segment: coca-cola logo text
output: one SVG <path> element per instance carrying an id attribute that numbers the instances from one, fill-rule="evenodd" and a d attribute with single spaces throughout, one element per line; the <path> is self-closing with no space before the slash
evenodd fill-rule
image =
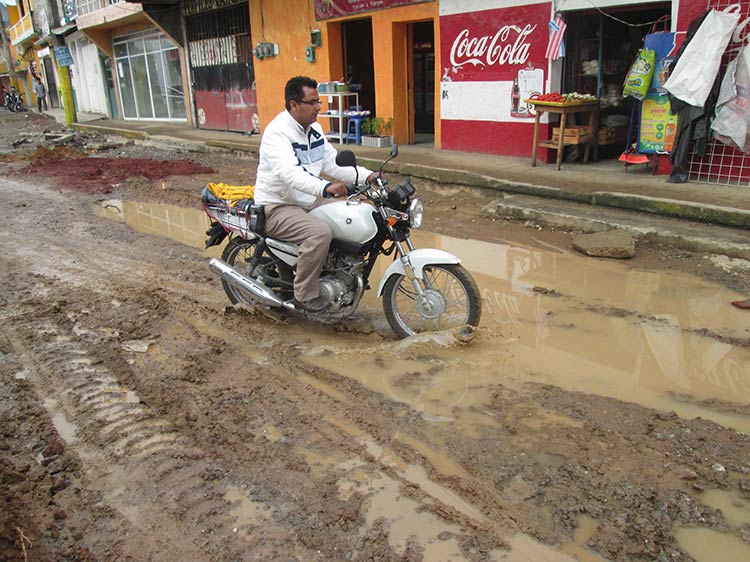
<path id="1" fill-rule="evenodd" d="M 456 69 L 468 64 L 476 66 L 486 66 L 514 64 L 521 65 L 526 63 L 529 58 L 530 43 L 526 39 L 536 29 L 536 25 L 527 24 L 522 28 L 515 25 L 507 25 L 498 29 L 494 36 L 470 37 L 468 29 L 464 29 L 458 34 L 451 47 L 450 54 L 451 65 Z"/>

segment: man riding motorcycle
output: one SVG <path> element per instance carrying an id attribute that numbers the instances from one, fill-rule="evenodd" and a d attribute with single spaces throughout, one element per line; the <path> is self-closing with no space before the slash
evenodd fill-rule
<path id="1" fill-rule="evenodd" d="M 335 161 L 337 152 L 328 141 L 317 119 L 321 104 L 316 81 L 309 77 L 297 76 L 287 82 L 285 88 L 285 110 L 276 116 L 264 130 L 260 148 L 260 156 L 254 195 L 255 202 L 265 206 L 265 230 L 268 236 L 294 243 L 300 247 L 294 284 L 294 306 L 308 312 L 322 312 L 327 306 L 317 301 L 320 294 L 319 277 L 327 256 L 332 237 L 331 227 L 324 221 L 309 214 L 310 210 L 324 203 L 324 198 L 345 197 L 348 193 L 346 185 L 354 182 L 357 177 L 373 181 L 378 174 L 363 167 L 339 167 Z M 340 181 L 332 182 L 322 178 L 321 173 Z"/>

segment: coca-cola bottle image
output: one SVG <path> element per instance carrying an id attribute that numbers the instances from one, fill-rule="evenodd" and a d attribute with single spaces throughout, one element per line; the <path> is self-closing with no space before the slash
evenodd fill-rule
<path id="1" fill-rule="evenodd" d="M 518 83 L 518 79 L 516 78 L 513 83 L 511 95 L 511 114 L 513 115 L 519 113 L 520 99 L 520 91 Z"/>

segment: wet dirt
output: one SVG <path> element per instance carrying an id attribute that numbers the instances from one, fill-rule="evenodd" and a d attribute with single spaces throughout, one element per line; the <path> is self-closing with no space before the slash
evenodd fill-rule
<path id="1" fill-rule="evenodd" d="M 483 289 L 485 317 L 476 338 L 466 345 L 438 336 L 395 341 L 375 300 L 367 301 L 355 319 L 332 325 L 230 307 L 199 246 L 203 224 L 192 222 L 202 181 L 248 182 L 253 162 L 216 153 L 189 157 L 220 172 L 149 180 L 139 173 L 120 181 L 107 199 L 86 192 L 76 180 L 60 186 L 47 176 L 8 175 L 21 165 L 0 163 L 0 232 L 4 241 L 0 262 L 0 560 L 81 560 L 321 560 L 622 561 L 748 559 L 750 539 L 750 438 L 736 430 L 746 419 L 749 384 L 746 313 L 729 304 L 750 288 L 744 273 L 713 266 L 707 257 L 645 246 L 632 262 L 614 264 L 572 254 L 569 233 L 479 217 L 484 193 L 418 185 L 428 208 L 427 234 L 418 243 L 461 253 Z M 187 156 L 134 145 L 117 149 L 116 157 L 174 160 Z M 1 126 L 0 149 L 14 137 Z"/>
<path id="2" fill-rule="evenodd" d="M 124 157 L 120 158 L 86 157 L 72 159 L 62 158 L 36 158 L 35 162 L 20 169 L 17 174 L 23 176 L 39 176 L 52 179 L 57 186 L 93 194 L 98 193 L 103 194 L 110 193 L 124 181 L 133 178 L 144 178 L 149 182 L 172 176 L 183 176 L 216 173 L 213 169 L 188 160 L 160 160 Z"/>

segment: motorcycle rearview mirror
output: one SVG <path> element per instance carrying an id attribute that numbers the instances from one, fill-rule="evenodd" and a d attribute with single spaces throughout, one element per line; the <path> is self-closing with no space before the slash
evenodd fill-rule
<path id="1" fill-rule="evenodd" d="M 391 149 L 389 156 L 381 165 L 379 169 L 379 174 L 382 174 L 382 171 L 387 163 L 398 155 L 398 146 L 394 144 Z"/>
<path id="2" fill-rule="evenodd" d="M 357 165 L 356 157 L 352 151 L 348 150 L 344 150 L 337 153 L 336 159 L 336 165 L 343 167 L 356 167 Z"/>
<path id="3" fill-rule="evenodd" d="M 358 174 L 356 157 L 351 150 L 343 150 L 337 153 L 336 160 L 336 164 L 341 167 L 354 167 L 356 172 L 355 180 L 355 184 L 358 184 Z"/>

